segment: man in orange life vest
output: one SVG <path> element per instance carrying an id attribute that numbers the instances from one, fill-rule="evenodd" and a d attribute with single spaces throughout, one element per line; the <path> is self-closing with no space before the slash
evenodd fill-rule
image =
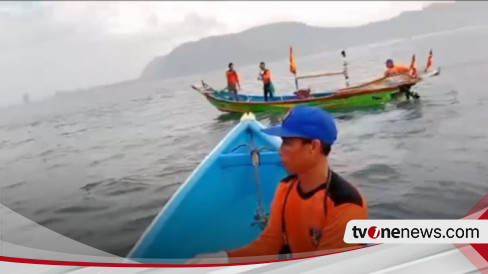
<path id="1" fill-rule="evenodd" d="M 238 101 L 238 96 L 237 92 L 238 88 L 239 90 L 241 89 L 240 84 L 239 77 L 236 71 L 235 71 L 233 67 L 233 63 L 229 63 L 228 65 L 229 71 L 228 69 L 226 73 L 227 83 L 227 88 L 232 97 L 235 101 Z"/>
<path id="2" fill-rule="evenodd" d="M 385 72 L 385 77 L 387 77 L 405 74 L 409 74 L 410 69 L 408 66 L 402 65 L 395 65 L 392 59 L 388 59 L 386 62 L 386 66 L 387 70 Z"/>
<path id="3" fill-rule="evenodd" d="M 204 254 L 197 256 L 188 262 L 189 264 L 210 263 L 228 263 L 263 260 L 275 260 L 281 258 L 310 256 L 359 247 L 358 245 L 346 244 L 343 239 L 347 223 L 352 219 L 368 219 L 367 203 L 357 188 L 330 169 L 328 156 L 337 137 L 337 130 L 332 116 L 320 108 L 307 106 L 297 106 L 288 113 L 280 126 L 263 129 L 265 133 L 283 138 L 280 150 L 280 154 L 283 165 L 291 175 L 283 179 L 278 186 L 271 207 L 270 218 L 266 227 L 259 237 L 248 245 L 238 249 L 208 254 Z"/>
<path id="4" fill-rule="evenodd" d="M 260 75 L 257 80 L 261 80 L 263 83 L 263 87 L 264 97 L 265 101 L 268 101 L 268 98 L 273 98 L 274 92 L 274 86 L 271 80 L 271 74 L 270 70 L 265 67 L 265 63 L 261 62 L 259 66 L 261 70 Z"/>

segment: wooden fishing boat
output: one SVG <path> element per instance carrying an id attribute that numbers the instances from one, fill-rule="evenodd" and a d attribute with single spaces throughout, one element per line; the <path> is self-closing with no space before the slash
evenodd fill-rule
<path id="1" fill-rule="evenodd" d="M 296 94 L 288 95 L 275 95 L 273 99 L 265 101 L 263 96 L 257 95 L 239 94 L 239 101 L 233 100 L 228 91 L 223 90 L 219 91 L 203 83 L 201 87 L 193 85 L 192 88 L 199 92 L 214 106 L 221 111 L 226 112 L 238 112 L 242 113 L 251 112 L 286 112 L 288 109 L 297 105 L 304 105 L 317 106 L 329 111 L 337 111 L 382 106 L 393 101 L 402 101 L 406 99 L 405 95 L 399 93 L 401 86 L 413 86 L 423 79 L 422 77 L 414 78 L 406 75 L 377 79 L 357 86 L 329 91 L 316 93 L 312 93 L 306 98 L 301 97 Z M 423 77 L 428 77 L 437 74 L 430 72 Z"/>
<path id="2" fill-rule="evenodd" d="M 215 107 L 221 111 L 242 113 L 251 112 L 255 113 L 264 112 L 284 112 L 297 105 L 302 105 L 317 106 L 329 111 L 338 111 L 383 106 L 391 102 L 408 100 L 412 95 L 416 96 L 410 92 L 410 88 L 427 77 L 439 75 L 440 69 L 431 69 L 433 55 L 432 50 L 430 50 L 425 70 L 420 73 L 416 72 L 416 62 L 415 53 L 412 57 L 412 62 L 410 68 L 412 74 L 418 77 L 413 77 L 409 75 L 402 75 L 391 77 L 384 77 L 355 86 L 349 88 L 349 78 L 345 51 L 340 52 L 344 60 L 342 71 L 310 75 L 296 76 L 297 69 L 292 47 L 290 47 L 290 72 L 295 75 L 295 79 L 296 91 L 288 95 L 276 95 L 268 101 L 264 101 L 264 96 L 247 94 L 239 94 L 237 101 L 233 99 L 228 91 L 224 90 L 217 90 L 202 82 L 202 86 L 191 86 L 201 94 Z M 328 91 L 313 93 L 308 90 L 298 90 L 298 80 L 301 79 L 321 77 L 328 77 L 330 76 L 344 76 L 346 83 L 346 88 L 336 89 Z"/>

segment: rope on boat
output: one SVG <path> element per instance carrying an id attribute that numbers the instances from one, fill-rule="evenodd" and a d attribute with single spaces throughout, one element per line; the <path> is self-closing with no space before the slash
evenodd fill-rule
<path id="1" fill-rule="evenodd" d="M 267 223 L 269 219 L 269 214 L 265 212 L 265 210 L 262 201 L 262 195 L 260 175 L 259 164 L 260 166 L 260 152 L 266 149 L 271 150 L 271 148 L 266 146 L 256 147 L 254 141 L 254 135 L 250 131 L 251 139 L 251 144 L 245 143 L 238 146 L 231 151 L 234 151 L 245 146 L 249 148 L 253 167 L 255 172 L 255 179 L 257 190 L 257 208 L 255 213 L 254 220 L 250 225 L 259 225 L 262 230 L 265 228 Z"/>
<path id="2" fill-rule="evenodd" d="M 260 222 L 260 221 L 265 219 L 266 214 L 262 203 L 262 199 L 261 184 L 259 168 L 260 160 L 260 155 L 259 150 L 255 149 L 254 148 L 251 152 L 251 154 L 252 160 L 255 172 L 255 183 L 256 181 L 258 203 L 256 213 L 257 220 L 256 221 Z"/>

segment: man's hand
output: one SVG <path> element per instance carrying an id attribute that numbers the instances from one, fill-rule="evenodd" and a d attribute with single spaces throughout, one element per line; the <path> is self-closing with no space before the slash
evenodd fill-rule
<path id="1" fill-rule="evenodd" d="M 224 251 L 219 251 L 221 252 L 213 253 L 207 253 L 198 255 L 186 262 L 186 264 L 225 264 L 229 263 L 228 254 Z"/>

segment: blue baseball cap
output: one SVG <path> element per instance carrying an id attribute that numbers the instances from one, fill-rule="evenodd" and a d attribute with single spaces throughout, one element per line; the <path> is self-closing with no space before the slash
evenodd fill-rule
<path id="1" fill-rule="evenodd" d="M 319 139 L 327 144 L 332 145 L 337 138 L 337 129 L 332 115 L 325 111 L 317 107 L 305 106 L 296 106 L 289 111 L 284 118 L 280 126 L 271 127 L 261 130 L 267 134 L 282 137 L 290 137 L 310 139 Z"/>

